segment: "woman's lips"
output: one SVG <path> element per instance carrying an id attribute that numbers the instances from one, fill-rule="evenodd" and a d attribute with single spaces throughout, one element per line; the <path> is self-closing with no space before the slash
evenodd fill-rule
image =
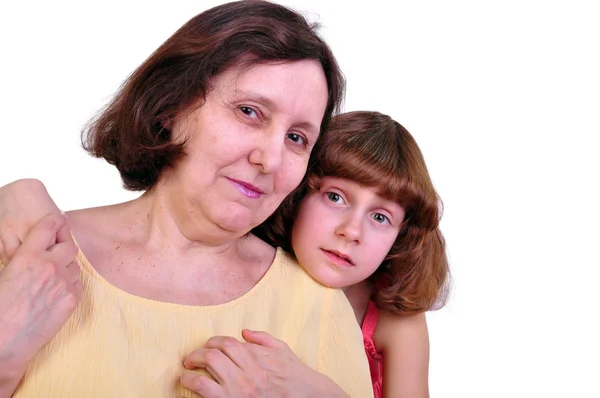
<path id="1" fill-rule="evenodd" d="M 260 189 L 251 184 L 241 181 L 229 178 L 227 178 L 237 189 L 241 194 L 249 198 L 255 199 L 258 198 L 265 193 Z"/>

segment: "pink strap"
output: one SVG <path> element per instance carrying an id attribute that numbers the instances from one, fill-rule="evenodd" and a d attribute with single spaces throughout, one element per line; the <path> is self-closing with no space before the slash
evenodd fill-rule
<path id="1" fill-rule="evenodd" d="M 378 318 L 379 312 L 378 308 L 373 301 L 369 301 L 368 307 L 365 316 L 362 326 L 362 330 L 363 336 L 367 338 L 372 339 L 374 333 Z"/>

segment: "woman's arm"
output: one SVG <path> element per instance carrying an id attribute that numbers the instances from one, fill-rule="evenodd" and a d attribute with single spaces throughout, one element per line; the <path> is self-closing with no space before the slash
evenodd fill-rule
<path id="1" fill-rule="evenodd" d="M 383 397 L 388 398 L 429 398 L 428 379 L 429 357 L 429 338 L 425 313 L 405 316 L 401 316 L 381 311 L 374 335 L 374 340 L 376 347 L 383 354 Z"/>
<path id="2" fill-rule="evenodd" d="M 0 262 L 7 264 L 32 228 L 36 224 L 45 216 L 49 214 L 59 214 L 60 212 L 58 208 L 50 197 L 44 185 L 39 180 L 31 179 L 21 179 L 0 187 Z"/>

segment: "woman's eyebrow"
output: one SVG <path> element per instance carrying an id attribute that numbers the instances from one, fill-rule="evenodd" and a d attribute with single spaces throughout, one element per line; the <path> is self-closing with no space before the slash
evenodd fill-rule
<path id="1" fill-rule="evenodd" d="M 238 98 L 245 98 L 262 104 L 268 108 L 273 111 L 277 111 L 278 107 L 276 103 L 271 99 L 261 94 L 255 92 L 238 89 L 234 90 L 234 95 Z M 302 128 L 311 134 L 319 134 L 320 130 L 320 126 L 316 126 L 312 123 L 308 121 L 300 121 L 302 122 L 293 123 L 293 126 Z"/>
<path id="2" fill-rule="evenodd" d="M 239 98 L 240 97 L 246 98 L 260 103 L 264 105 L 273 110 L 277 110 L 278 109 L 277 105 L 274 101 L 267 97 L 261 94 L 254 92 L 237 89 L 234 91 L 234 95 Z"/>
<path id="3" fill-rule="evenodd" d="M 318 135 L 320 131 L 320 127 L 316 126 L 313 124 L 307 121 L 304 122 L 294 123 L 294 126 L 299 127 L 306 131 L 309 134 L 314 135 Z"/>

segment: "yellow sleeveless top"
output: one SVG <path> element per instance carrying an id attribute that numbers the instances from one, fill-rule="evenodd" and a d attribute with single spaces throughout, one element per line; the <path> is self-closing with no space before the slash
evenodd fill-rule
<path id="1" fill-rule="evenodd" d="M 193 306 L 149 300 L 129 294 L 110 284 L 93 269 L 80 250 L 78 255 L 84 292 L 82 300 L 72 315 L 54 339 L 35 356 L 14 395 L 15 398 L 34 397 L 199 397 L 180 386 L 179 378 L 185 370 L 182 365 L 185 356 L 202 345 L 208 338 L 218 335 L 228 335 L 242 340 L 241 331 L 245 328 L 265 331 L 287 343 L 298 357 L 306 364 L 331 378 L 352 397 L 372 397 L 370 375 L 360 330 L 351 307 L 341 290 L 327 288 L 313 280 L 289 254 L 278 248 L 273 264 L 261 280 L 246 294 L 230 302 L 212 306 Z"/>

